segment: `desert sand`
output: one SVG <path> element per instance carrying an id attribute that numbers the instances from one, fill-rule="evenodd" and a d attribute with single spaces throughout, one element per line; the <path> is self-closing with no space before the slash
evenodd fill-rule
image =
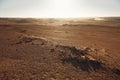
<path id="1" fill-rule="evenodd" d="M 54 18 L 48 19 L 44 19 L 22 18 L 0 18 L 0 80 L 120 80 L 120 18 L 115 17 L 117 18 L 98 18 L 68 19 L 52 19 Z"/>

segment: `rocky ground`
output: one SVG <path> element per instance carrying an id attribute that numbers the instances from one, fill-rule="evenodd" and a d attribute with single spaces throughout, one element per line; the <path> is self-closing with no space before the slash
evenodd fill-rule
<path id="1" fill-rule="evenodd" d="M 120 25 L 117 21 L 114 28 L 112 24 L 109 27 L 107 23 L 106 23 L 100 21 L 95 24 L 97 22 L 93 21 L 91 25 L 91 20 L 78 20 L 76 21 L 72 20 L 72 23 L 65 20 L 56 20 L 52 19 L 48 20 L 44 19 L 40 20 L 32 19 L 6 19 L 2 18 L 1 20 L 0 18 L 0 80 L 120 80 L 120 67 L 119 56 L 120 58 L 119 49 L 119 43 L 120 43 L 118 35 L 120 35 L 119 30 L 120 32 L 119 27 L 115 27 Z M 103 25 L 102 28 L 99 28 L 101 23 L 105 23 Z M 80 27 L 84 25 L 84 28 Z M 87 21 L 88 25 L 85 21 Z M 107 25 L 108 27 L 104 27 Z M 93 35 L 92 37 L 90 36 Z M 102 40 L 101 38 L 102 35 Z M 109 40 L 104 40 L 107 39 Z"/>

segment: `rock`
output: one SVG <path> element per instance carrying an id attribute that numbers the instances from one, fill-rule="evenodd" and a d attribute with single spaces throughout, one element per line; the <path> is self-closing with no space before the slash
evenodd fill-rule
<path id="1" fill-rule="evenodd" d="M 32 42 L 33 39 L 31 38 L 24 38 L 22 39 L 25 43 Z"/>
<path id="2" fill-rule="evenodd" d="M 17 42 L 14 44 L 21 44 L 23 42 L 21 41 Z"/>
<path id="3" fill-rule="evenodd" d="M 50 49 L 50 52 L 54 52 L 56 50 L 54 49 Z"/>
<path id="4" fill-rule="evenodd" d="M 41 45 L 44 45 L 46 43 L 42 42 Z"/>
<path id="5" fill-rule="evenodd" d="M 86 56 L 81 56 L 81 60 L 83 61 L 86 60 Z"/>
<path id="6" fill-rule="evenodd" d="M 120 75 L 120 69 L 115 69 L 114 72 L 118 75 Z"/>
<path id="7" fill-rule="evenodd" d="M 50 80 L 57 80 L 54 78 L 50 78 Z"/>

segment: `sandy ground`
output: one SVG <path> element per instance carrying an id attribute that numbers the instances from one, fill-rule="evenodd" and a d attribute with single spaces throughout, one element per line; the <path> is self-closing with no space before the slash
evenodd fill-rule
<path id="1" fill-rule="evenodd" d="M 102 18 L 101 20 L 97 20 L 93 18 L 89 19 L 18 19 L 14 19 L 0 18 L 0 80 L 120 80 L 120 46 L 120 18 Z"/>

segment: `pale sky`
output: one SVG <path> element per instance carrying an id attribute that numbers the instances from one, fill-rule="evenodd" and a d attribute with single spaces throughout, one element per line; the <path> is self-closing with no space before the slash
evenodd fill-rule
<path id="1" fill-rule="evenodd" d="M 44 18 L 69 18 L 74 17 L 72 18 L 85 17 L 94 17 L 115 16 L 119 16 L 120 18 L 120 0 L 0 0 L 0 17 L 27 17 Z"/>

